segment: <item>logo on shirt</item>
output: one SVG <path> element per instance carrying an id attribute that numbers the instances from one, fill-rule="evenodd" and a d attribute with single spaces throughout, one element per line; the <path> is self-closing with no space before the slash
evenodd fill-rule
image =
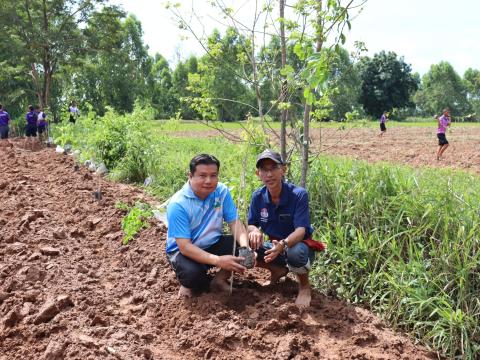
<path id="1" fill-rule="evenodd" d="M 268 219 L 268 215 L 269 215 L 267 210 L 266 208 L 262 208 L 260 212 L 261 221 L 264 222 L 266 222 Z"/>
<path id="2" fill-rule="evenodd" d="M 215 198 L 213 206 L 214 209 L 216 209 L 220 207 L 220 200 L 219 198 Z"/>

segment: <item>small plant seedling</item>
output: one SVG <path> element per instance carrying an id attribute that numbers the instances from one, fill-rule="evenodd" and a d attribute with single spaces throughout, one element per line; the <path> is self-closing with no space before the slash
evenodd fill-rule
<path id="1" fill-rule="evenodd" d="M 127 245 L 129 241 L 133 239 L 136 234 L 143 228 L 147 228 L 149 224 L 148 219 L 153 216 L 152 208 L 147 204 L 137 202 L 134 206 L 128 209 L 127 215 L 123 218 L 122 222 L 121 227 L 124 233 L 124 237 L 122 243 L 125 245 Z M 117 204 L 117 208 L 123 209 L 122 204 Z"/>

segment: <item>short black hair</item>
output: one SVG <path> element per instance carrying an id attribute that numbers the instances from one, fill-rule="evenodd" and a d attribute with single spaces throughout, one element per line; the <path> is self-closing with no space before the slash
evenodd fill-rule
<path id="1" fill-rule="evenodd" d="M 33 105 L 29 105 L 28 108 L 30 111 L 33 111 L 34 109 Z"/>
<path id="2" fill-rule="evenodd" d="M 3 107 L 2 103 L 1 105 L 0 103 L 0 109 L 4 108 Z"/>
<path id="3" fill-rule="evenodd" d="M 200 165 L 216 165 L 218 171 L 220 168 L 220 163 L 218 159 L 215 156 L 207 154 L 200 154 L 198 155 L 197 155 L 191 160 L 189 165 L 191 174 L 194 175 L 197 166 Z"/>

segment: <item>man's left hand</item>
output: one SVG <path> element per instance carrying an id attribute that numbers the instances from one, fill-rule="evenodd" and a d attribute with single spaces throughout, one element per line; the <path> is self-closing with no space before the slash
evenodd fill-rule
<path id="1" fill-rule="evenodd" d="M 265 254 L 264 261 L 267 263 L 271 262 L 281 254 L 284 250 L 283 244 L 276 240 L 272 240 L 273 248 L 266 251 L 265 250 Z"/>

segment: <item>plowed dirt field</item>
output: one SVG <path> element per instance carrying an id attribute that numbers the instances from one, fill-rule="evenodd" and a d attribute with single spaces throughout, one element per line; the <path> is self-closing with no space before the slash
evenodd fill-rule
<path id="1" fill-rule="evenodd" d="M 155 202 L 140 190 L 130 186 L 99 180 L 83 167 L 76 172 L 71 157 L 46 149 L 27 151 L 13 140 L 14 147 L 0 147 L 0 360 L 27 359 L 129 359 L 297 359 L 432 359 L 437 357 L 404 336 L 391 330 L 378 318 L 366 310 L 314 293 L 311 307 L 301 311 L 293 305 L 297 287 L 292 277 L 273 287 L 261 286 L 267 275 L 259 269 L 252 270 L 243 278 L 235 278 L 233 295 L 205 293 L 190 300 L 177 300 L 178 285 L 164 253 L 166 229 L 164 225 L 153 220 L 150 227 L 142 232 L 127 246 L 121 245 L 121 221 L 125 213 L 114 206 L 119 200 L 133 205 L 134 201 Z M 100 185 L 103 197 L 98 202 L 93 195 Z"/>

